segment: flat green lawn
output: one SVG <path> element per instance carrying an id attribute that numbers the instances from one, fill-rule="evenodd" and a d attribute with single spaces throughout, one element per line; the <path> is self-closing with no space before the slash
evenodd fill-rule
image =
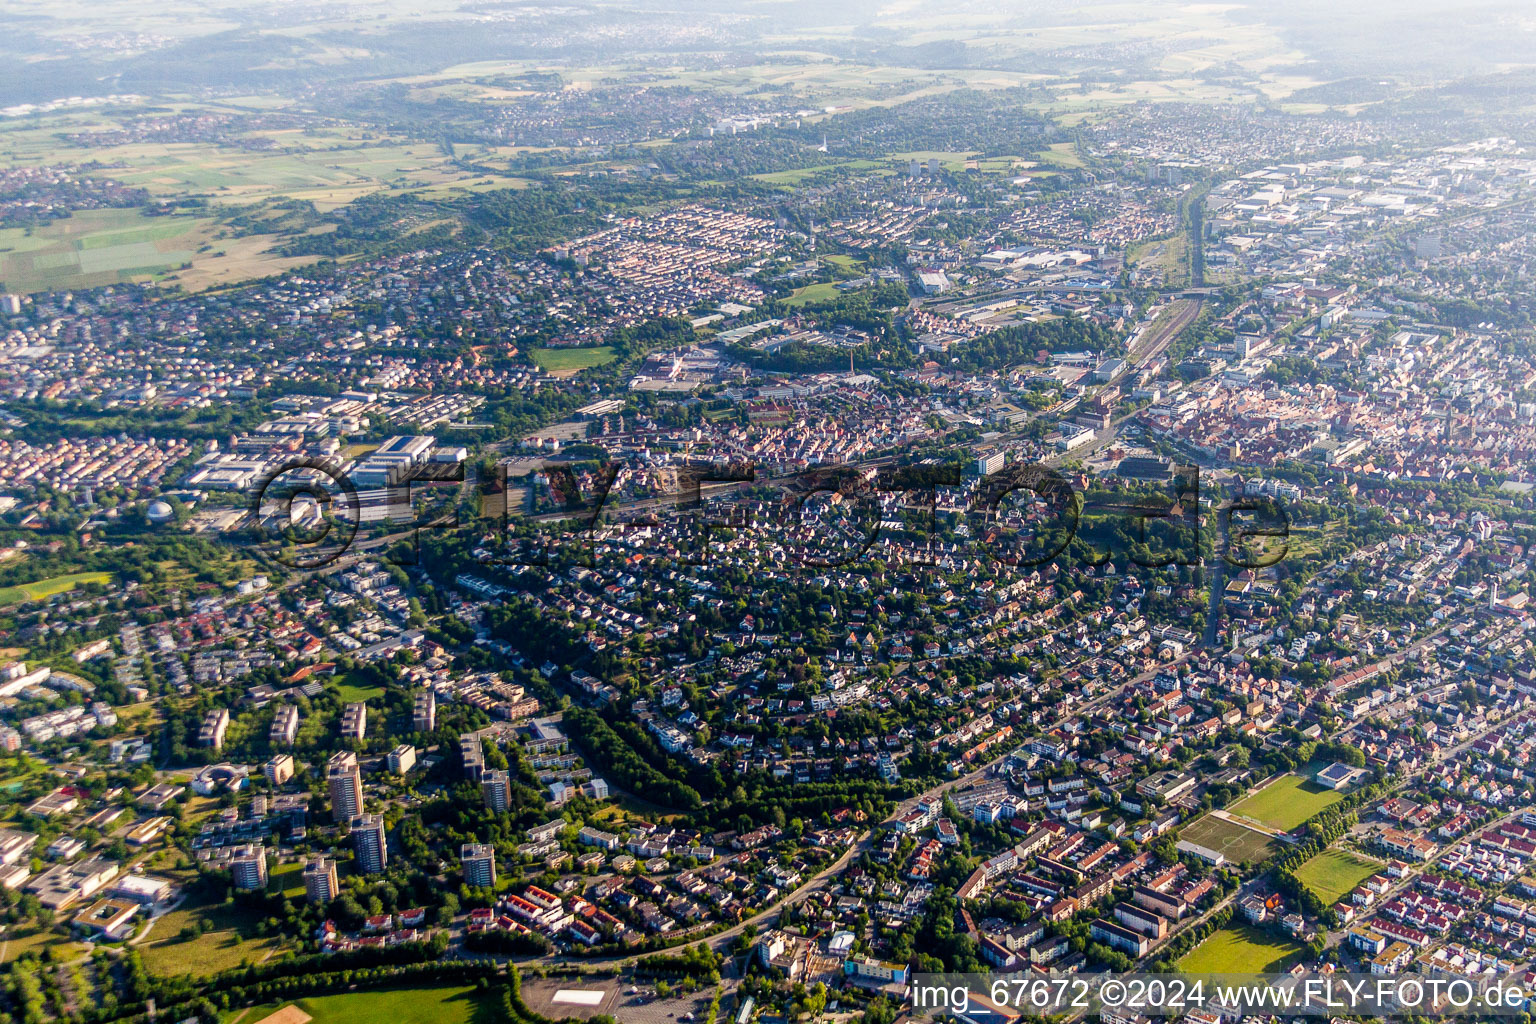
<path id="1" fill-rule="evenodd" d="M 793 306 L 801 306 L 809 303 L 826 301 L 835 298 L 840 294 L 837 289 L 835 283 L 827 282 L 800 287 L 794 290 L 790 297 L 784 300 L 786 305 Z"/>
<path id="2" fill-rule="evenodd" d="M 365 702 L 374 698 L 381 697 L 385 692 L 383 687 L 377 686 L 358 686 L 349 675 L 344 674 L 336 679 L 335 686 L 342 700 L 348 702 Z"/>
<path id="3" fill-rule="evenodd" d="M 1332 904 L 1357 887 L 1362 882 L 1383 869 L 1381 865 L 1347 851 L 1338 849 L 1328 849 L 1304 863 L 1294 873 L 1307 887 L 1325 903 Z"/>
<path id="4" fill-rule="evenodd" d="M 1048 149 L 1035 154 L 1035 157 L 1043 163 L 1065 168 L 1078 168 L 1083 167 L 1084 163 L 1076 151 L 1075 144 L 1069 142 L 1052 144 Z"/>
<path id="5" fill-rule="evenodd" d="M 239 966 L 246 961 L 257 963 L 279 946 L 275 939 L 254 937 L 250 915 L 219 903 L 174 910 L 157 921 L 149 940 L 138 946 L 146 969 L 152 974 L 169 977 L 187 974 L 206 976 Z M 181 939 L 178 933 L 198 917 L 210 923 L 212 928 L 196 938 Z"/>
<path id="6" fill-rule="evenodd" d="M 292 1004 L 311 1016 L 314 1024 L 473 1024 L 489 1024 L 499 1018 L 495 1000 L 471 987 L 436 987 L 430 988 L 381 990 L 343 993 L 301 999 Z M 224 1017 L 226 1024 L 255 1024 L 290 1003 L 285 1002 L 232 1011 Z"/>
<path id="7" fill-rule="evenodd" d="M 850 273 L 859 273 L 864 268 L 864 261 L 845 254 L 828 254 L 821 257 L 823 262 L 836 266 Z"/>
<path id="8" fill-rule="evenodd" d="M 1299 775 L 1287 774 L 1248 796 L 1228 809 L 1232 814 L 1250 817 L 1270 827 L 1288 831 L 1301 824 L 1322 810 L 1343 798 L 1343 793 L 1322 787 Z"/>
<path id="9" fill-rule="evenodd" d="M 1181 971 L 1193 974 L 1226 973 L 1255 973 L 1281 970 L 1305 951 L 1299 943 L 1245 924 L 1222 929 L 1214 933 L 1177 963 Z"/>
<path id="10" fill-rule="evenodd" d="M 840 168 L 852 170 L 870 170 L 880 165 L 875 161 L 864 159 L 856 159 L 818 165 L 810 167 L 750 175 L 752 179 L 770 184 L 795 185 L 816 174 Z"/>
<path id="11" fill-rule="evenodd" d="M 533 350 L 532 357 L 540 368 L 551 373 L 570 373 L 606 364 L 615 358 L 615 353 L 610 346 L 574 348 L 537 348 Z"/>
<path id="12" fill-rule="evenodd" d="M 80 585 L 96 583 L 109 584 L 113 579 L 112 574 L 104 572 L 84 572 L 57 576 L 24 584 L 8 587 L 0 588 L 0 606 L 10 605 L 27 601 L 40 601 L 57 594 L 69 591 Z"/>
<path id="13" fill-rule="evenodd" d="M 305 892 L 303 877 L 303 864 L 296 861 L 291 863 L 273 866 L 269 869 L 269 891 L 279 892 L 288 897 L 302 897 Z"/>

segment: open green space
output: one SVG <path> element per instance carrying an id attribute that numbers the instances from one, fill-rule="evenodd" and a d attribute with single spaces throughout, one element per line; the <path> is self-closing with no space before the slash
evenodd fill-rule
<path id="1" fill-rule="evenodd" d="M 532 357 L 539 367 L 549 373 L 570 373 L 607 364 L 615 358 L 615 354 L 611 346 L 597 346 L 576 348 L 537 348 L 532 351 Z"/>
<path id="2" fill-rule="evenodd" d="M 206 976 L 239 966 L 244 962 L 259 963 L 279 947 L 276 939 L 255 936 L 255 917 L 239 908 L 218 903 L 179 908 L 155 921 L 150 939 L 138 946 L 146 969 L 152 974 L 169 977 L 187 974 Z M 208 930 L 194 937 L 182 937 L 181 932 L 196 921 L 202 921 Z"/>
<path id="3" fill-rule="evenodd" d="M 226 1024 L 255 1024 L 285 1006 L 294 1005 L 312 1018 L 312 1024 L 473 1024 L 487 1024 L 498 1019 L 497 999 L 472 987 L 461 986 L 381 990 L 341 993 L 232 1011 L 225 1018 Z"/>
<path id="4" fill-rule="evenodd" d="M 835 298 L 840 294 L 837 289 L 835 283 L 825 282 L 796 288 L 788 298 L 784 300 L 787 305 L 795 307 L 801 306 L 814 302 L 821 302 Z"/>
<path id="5" fill-rule="evenodd" d="M 1249 817 L 1273 828 L 1290 831 L 1327 807 L 1343 799 L 1344 794 L 1321 786 L 1299 775 L 1287 774 L 1250 794 L 1229 809 L 1232 814 Z"/>
<path id="6" fill-rule="evenodd" d="M 821 261 L 853 274 L 861 273 L 865 266 L 864 261 L 851 255 L 841 254 L 827 254 L 820 257 Z"/>
<path id="7" fill-rule="evenodd" d="M 333 684 L 338 691 L 342 700 L 348 702 L 365 702 L 371 699 L 383 696 L 385 691 L 382 686 L 373 685 L 369 686 L 359 685 L 352 674 L 343 674 L 337 678 Z"/>
<path id="8" fill-rule="evenodd" d="M 269 869 L 268 891 L 279 892 L 288 897 L 302 897 L 305 892 L 303 876 L 304 864 L 298 861 L 274 866 Z"/>
<path id="9" fill-rule="evenodd" d="M 1382 866 L 1363 857 L 1345 850 L 1334 848 L 1325 850 L 1303 864 L 1294 872 L 1298 879 L 1325 903 L 1332 904 L 1354 889 L 1363 881 L 1380 871 Z"/>
<path id="10" fill-rule="evenodd" d="M 856 171 L 871 170 L 881 166 L 877 161 L 864 159 L 851 160 L 783 171 L 762 173 L 749 176 L 754 180 L 772 184 L 793 185 L 801 183 L 806 179 L 820 173 L 841 168 Z"/>
<path id="11" fill-rule="evenodd" d="M 27 953 L 41 954 L 48 948 L 58 946 L 65 947 L 75 951 L 86 949 L 85 945 L 73 942 L 62 934 L 49 928 L 25 926 L 14 932 L 8 931 L 0 937 L 0 964 L 8 963 L 17 959 Z"/>
<path id="12" fill-rule="evenodd" d="M 113 579 L 112 574 L 104 572 L 83 572 L 56 576 L 24 584 L 0 588 L 0 606 L 40 600 L 72 590 L 78 586 L 92 584 L 110 584 Z"/>
<path id="13" fill-rule="evenodd" d="M 1083 161 L 1078 154 L 1074 143 L 1067 142 L 1053 144 L 1046 149 L 1036 154 L 1036 158 L 1043 163 L 1065 168 L 1079 168 L 1085 166 Z"/>
<path id="14" fill-rule="evenodd" d="M 1245 924 L 1228 927 L 1215 932 L 1178 962 L 1179 970 L 1193 974 L 1241 972 L 1246 973 L 1281 971 L 1304 952 L 1304 946 L 1292 940 Z"/>
<path id="15" fill-rule="evenodd" d="M 1221 853 L 1230 861 L 1236 863 L 1255 863 L 1269 857 L 1277 847 L 1275 841 L 1265 834 L 1237 823 L 1208 814 L 1193 822 L 1181 830 L 1179 838 Z"/>

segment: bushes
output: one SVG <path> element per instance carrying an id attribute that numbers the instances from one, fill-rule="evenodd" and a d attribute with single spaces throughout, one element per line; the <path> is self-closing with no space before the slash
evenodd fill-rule
<path id="1" fill-rule="evenodd" d="M 681 975 L 712 983 L 719 982 L 721 958 L 707 947 L 700 943 L 685 948 L 674 954 L 657 954 L 641 958 L 636 964 L 637 970 L 653 974 Z"/>
<path id="2" fill-rule="evenodd" d="M 467 936 L 465 942 L 466 948 L 479 952 L 487 952 L 517 955 L 543 955 L 553 951 L 553 946 L 549 939 L 539 933 L 494 930 L 471 933 Z"/>

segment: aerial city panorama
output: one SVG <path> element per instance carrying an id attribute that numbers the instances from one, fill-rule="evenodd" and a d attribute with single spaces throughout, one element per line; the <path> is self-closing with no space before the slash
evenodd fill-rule
<path id="1" fill-rule="evenodd" d="M 1514 0 L 1005 0 L 934 5 L 894 0 L 378 0 L 370 3 L 0 0 L 0 1024 L 1077 1024 L 1516 1020 L 1536 1012 L 1536 8 Z"/>

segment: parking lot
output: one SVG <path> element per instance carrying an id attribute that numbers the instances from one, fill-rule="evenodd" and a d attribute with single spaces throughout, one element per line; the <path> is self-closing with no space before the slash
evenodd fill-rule
<path id="1" fill-rule="evenodd" d="M 524 975 L 522 983 L 522 998 L 531 1011 L 553 1019 L 568 1017 L 585 1019 L 604 1014 L 628 1024 L 687 1024 L 691 1012 L 693 1021 L 702 1021 L 707 1017 L 709 1004 L 713 996 L 713 988 L 683 996 L 656 998 L 654 986 L 612 976 L 574 976 L 541 978 Z M 568 993 L 602 991 L 602 999 L 591 1004 L 580 1001 L 556 1001 L 557 994 L 563 991 Z"/>

